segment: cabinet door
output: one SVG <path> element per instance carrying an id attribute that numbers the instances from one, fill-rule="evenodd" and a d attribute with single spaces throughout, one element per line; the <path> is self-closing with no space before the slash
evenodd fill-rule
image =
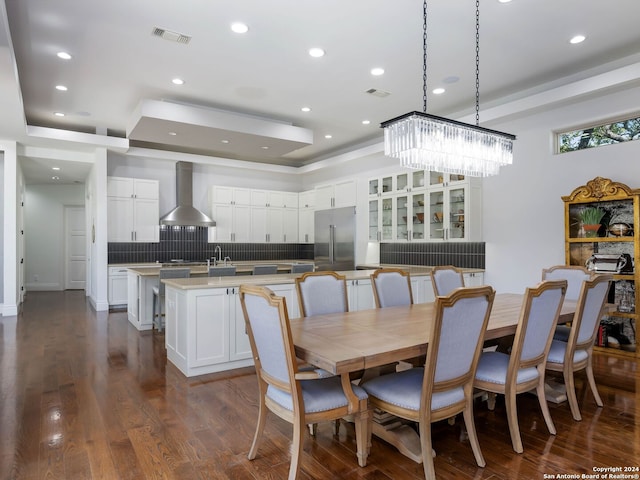
<path id="1" fill-rule="evenodd" d="M 125 197 L 107 197 L 107 203 L 108 225 L 108 242 L 130 242 L 134 241 L 133 232 L 133 221 L 134 217 L 133 204 L 133 199 Z"/>
<path id="2" fill-rule="evenodd" d="M 315 207 L 315 190 L 309 190 L 311 191 L 300 192 L 298 196 L 298 209 L 306 208 Z"/>
<path id="3" fill-rule="evenodd" d="M 157 180 L 141 179 L 134 179 L 133 185 L 134 189 L 133 196 L 134 194 L 134 198 L 159 199 L 159 183 Z"/>
<path id="4" fill-rule="evenodd" d="M 301 243 L 314 243 L 314 212 L 313 208 L 302 208 L 298 211 L 299 229 L 299 234 L 298 241 Z"/>
<path id="5" fill-rule="evenodd" d="M 133 216 L 134 220 L 133 228 L 134 234 L 134 241 L 149 243 L 159 242 L 159 204 L 157 199 L 153 199 L 135 198 L 133 203 L 134 207 L 134 212 Z"/>
<path id="6" fill-rule="evenodd" d="M 409 240 L 409 232 L 413 225 L 413 217 L 411 214 L 411 209 L 408 196 L 405 195 L 396 197 L 396 224 L 395 239 L 398 240 L 405 241 Z"/>
<path id="7" fill-rule="evenodd" d="M 233 230 L 233 206 L 229 203 L 227 204 L 213 204 L 212 207 L 213 217 L 216 221 L 215 233 L 214 236 L 213 241 L 225 242 L 229 242 L 233 240 L 232 236 Z"/>
<path id="8" fill-rule="evenodd" d="M 128 294 L 128 281 L 126 269 L 122 269 L 115 273 L 111 273 L 111 268 L 110 270 L 108 288 L 108 299 L 109 305 L 123 305 L 127 304 Z"/>
<path id="9" fill-rule="evenodd" d="M 352 280 L 347 282 L 347 291 L 350 311 L 365 310 L 375 308 L 375 302 L 372 289 L 371 280 L 366 280 L 360 279 L 358 280 Z"/>
<path id="10" fill-rule="evenodd" d="M 232 361 L 251 358 L 252 354 L 250 342 L 246 329 L 245 321 L 239 297 L 239 287 L 229 289 L 228 297 L 228 307 L 230 332 L 229 341 L 229 360 Z"/>
<path id="11" fill-rule="evenodd" d="M 333 206 L 334 189 L 333 185 L 329 185 L 325 186 L 315 188 L 315 193 L 316 209 L 319 210 L 332 208 Z"/>
<path id="12" fill-rule="evenodd" d="M 279 208 L 269 207 L 266 212 L 267 218 L 267 242 L 272 243 L 284 243 L 284 208 Z"/>
<path id="13" fill-rule="evenodd" d="M 264 207 L 268 206 L 268 192 L 265 190 L 251 190 L 250 196 L 251 200 L 251 205 L 253 206 Z"/>
<path id="14" fill-rule="evenodd" d="M 464 282 L 465 287 L 471 287 L 482 286 L 484 283 L 484 276 L 482 272 L 471 272 L 469 273 L 463 273 Z"/>
<path id="15" fill-rule="evenodd" d="M 251 208 L 251 217 L 250 234 L 251 242 L 259 243 L 263 243 L 267 242 L 268 228 L 268 217 L 267 215 L 268 207 L 259 207 L 255 206 Z"/>
<path id="16" fill-rule="evenodd" d="M 466 190 L 463 186 L 459 188 L 449 188 L 448 193 L 448 219 L 449 221 L 448 240 L 464 240 L 466 237 L 466 231 L 465 227 L 467 215 L 466 212 Z"/>
<path id="17" fill-rule="evenodd" d="M 134 183 L 132 178 L 116 177 L 107 177 L 107 196 L 112 197 L 133 197 L 134 191 Z"/>
<path id="18" fill-rule="evenodd" d="M 372 242 L 380 241 L 381 233 L 381 217 L 380 200 L 377 199 L 369 200 L 369 227 L 368 240 Z"/>
<path id="19" fill-rule="evenodd" d="M 334 207 L 355 206 L 357 202 L 357 191 L 356 193 L 357 186 L 356 181 L 350 180 L 335 184 L 334 189 Z"/>
<path id="20" fill-rule="evenodd" d="M 282 192 L 283 198 L 283 207 L 291 209 L 295 209 L 299 208 L 298 205 L 299 201 L 298 200 L 298 193 L 294 192 Z"/>
<path id="21" fill-rule="evenodd" d="M 234 205 L 232 212 L 233 212 L 233 242 L 251 242 L 251 207 L 244 205 Z"/>
<path id="22" fill-rule="evenodd" d="M 193 339 L 195 349 L 190 349 L 188 360 L 190 367 L 201 367 L 229 361 L 229 320 L 232 316 L 230 297 L 225 289 L 210 289 L 204 293 L 193 293 L 189 310 L 190 320 L 180 318 L 180 321 L 188 322 L 193 330 L 185 333 Z M 180 345 L 180 339 L 176 342 Z"/>
<path id="23" fill-rule="evenodd" d="M 283 231 L 284 237 L 283 241 L 286 243 L 299 243 L 298 209 L 288 208 L 283 209 Z"/>
<path id="24" fill-rule="evenodd" d="M 393 201 L 392 197 L 386 197 L 380 199 L 381 211 L 381 222 L 382 228 L 380 237 L 382 241 L 389 241 L 393 240 L 394 231 L 393 230 Z"/>
<path id="25" fill-rule="evenodd" d="M 231 205 L 234 199 L 233 194 L 233 188 L 224 186 L 214 186 L 212 189 L 211 198 L 211 202 L 217 204 L 224 204 Z"/>
<path id="26" fill-rule="evenodd" d="M 133 273 L 128 273 L 127 280 L 127 294 L 128 298 L 127 303 L 127 314 L 129 322 L 138 328 L 139 328 L 139 305 L 140 301 L 139 296 L 139 288 L 140 276 Z"/>

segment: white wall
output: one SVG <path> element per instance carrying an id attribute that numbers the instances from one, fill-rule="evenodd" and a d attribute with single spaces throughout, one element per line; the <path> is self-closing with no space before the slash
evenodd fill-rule
<path id="1" fill-rule="evenodd" d="M 64 290 L 64 206 L 84 206 L 85 190 L 84 185 L 28 185 L 26 189 L 25 208 L 25 230 L 26 240 L 25 261 L 26 265 L 25 274 L 25 289 L 30 290 Z"/>
<path id="2" fill-rule="evenodd" d="M 640 141 L 602 147 L 559 155 L 553 153 L 553 131 L 566 131 L 576 126 L 594 123 L 629 112 L 629 106 L 640 106 L 640 87 L 622 92 L 607 94 L 597 99 L 574 103 L 491 127 L 518 135 L 514 149 L 514 165 L 503 168 L 498 176 L 483 179 L 483 233 L 486 244 L 486 269 L 485 280 L 500 292 L 522 292 L 524 288 L 540 281 L 541 268 L 564 263 L 564 224 L 562 196 L 568 195 L 577 187 L 598 176 L 627 184 L 631 188 L 640 188 Z"/>
<path id="3" fill-rule="evenodd" d="M 0 274 L 0 315 L 2 312 L 2 307 L 4 295 L 4 255 L 0 255 L 0 272 L 3 274 Z M 0 244 L 4 245 L 4 201 L 5 203 L 4 195 L 0 195 Z M 0 149 L 0 185 L 4 185 L 4 152 Z"/>

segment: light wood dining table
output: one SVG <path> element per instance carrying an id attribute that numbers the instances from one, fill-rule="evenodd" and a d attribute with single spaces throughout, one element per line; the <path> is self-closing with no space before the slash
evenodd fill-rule
<path id="1" fill-rule="evenodd" d="M 358 402 L 351 388 L 350 373 L 417 357 L 426 354 L 435 304 L 430 303 L 321 315 L 289 320 L 297 357 L 309 363 L 341 377 L 343 386 L 353 408 L 352 413 L 357 413 Z M 484 340 L 498 339 L 515 333 L 521 310 L 524 294 L 496 294 Z M 577 302 L 565 299 L 558 323 L 571 322 L 576 309 Z M 400 450 L 415 461 L 422 462 L 417 443 L 418 453 L 415 445 Z M 361 465 L 366 464 L 366 452 L 359 452 L 358 457 Z"/>

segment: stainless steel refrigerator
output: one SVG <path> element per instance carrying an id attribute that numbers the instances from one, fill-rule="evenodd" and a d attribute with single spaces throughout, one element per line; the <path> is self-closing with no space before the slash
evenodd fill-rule
<path id="1" fill-rule="evenodd" d="M 345 207 L 333 209 L 315 211 L 314 236 L 315 240 L 314 259 L 317 271 L 339 270 L 355 270 L 356 224 L 355 207 Z"/>

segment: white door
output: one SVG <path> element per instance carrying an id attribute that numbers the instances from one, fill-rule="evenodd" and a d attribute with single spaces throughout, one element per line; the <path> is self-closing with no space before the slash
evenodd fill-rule
<path id="1" fill-rule="evenodd" d="M 86 238 L 85 211 L 84 207 L 65 207 L 65 289 L 85 289 L 86 267 Z"/>

